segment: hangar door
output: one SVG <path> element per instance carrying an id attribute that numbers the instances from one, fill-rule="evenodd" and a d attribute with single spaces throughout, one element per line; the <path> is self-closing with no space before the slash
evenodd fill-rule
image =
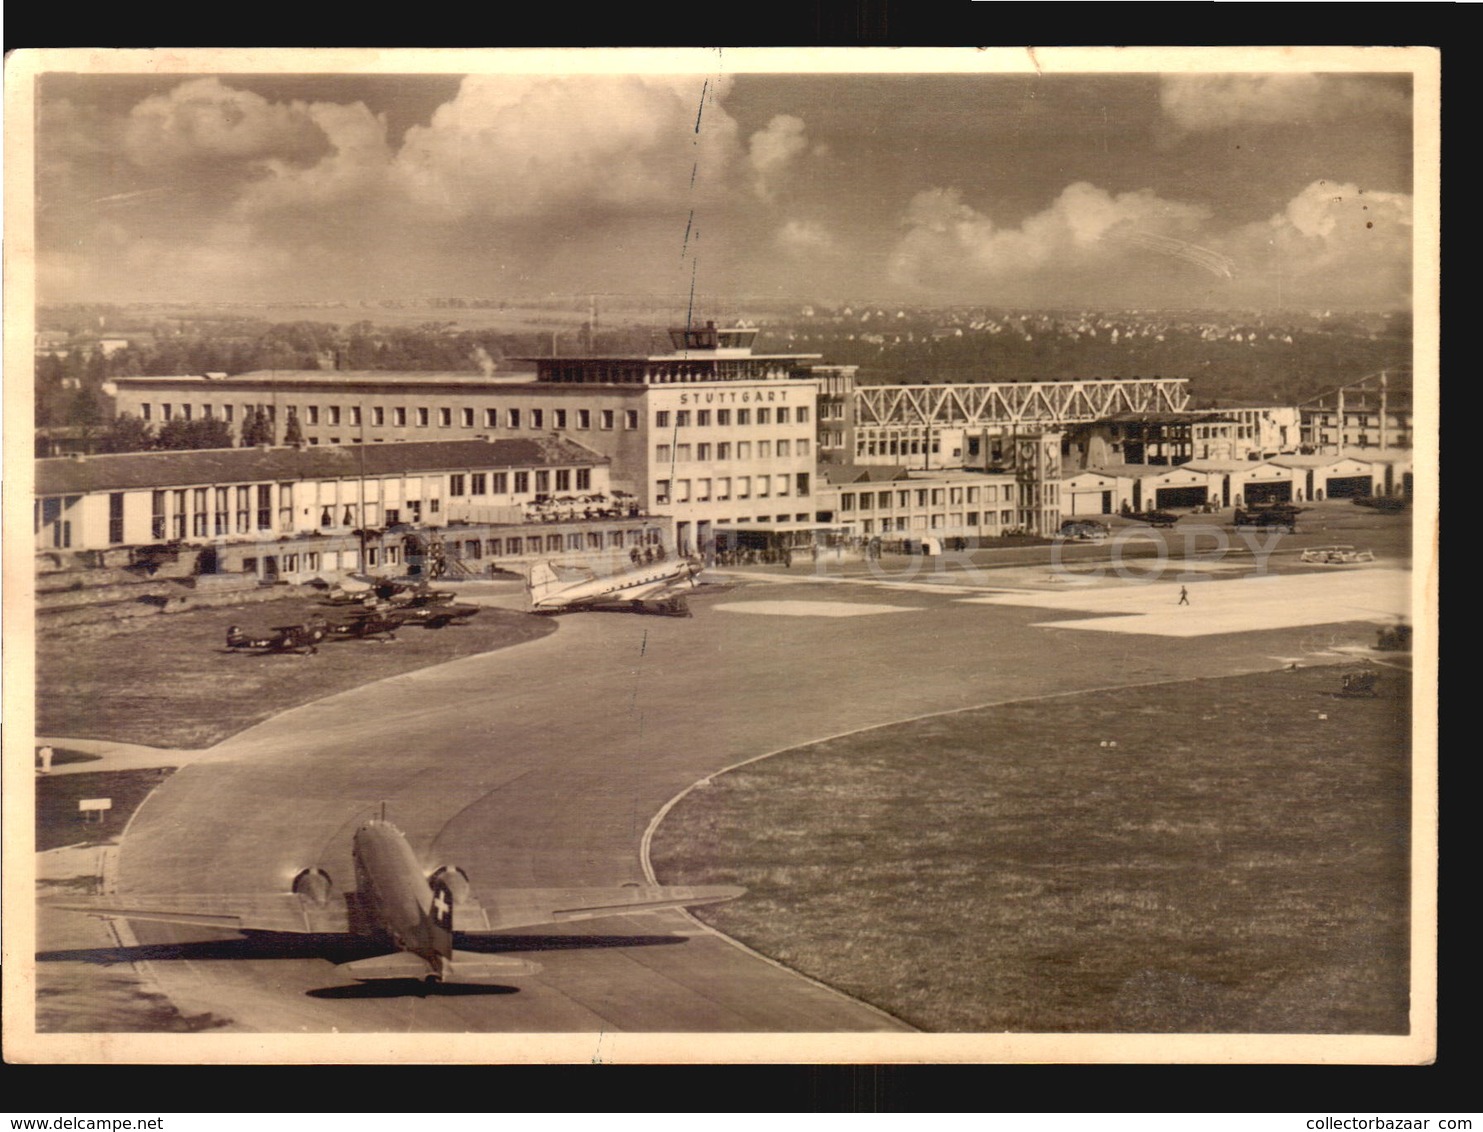
<path id="1" fill-rule="evenodd" d="M 1194 507 L 1202 505 L 1207 501 L 1209 487 L 1203 486 L 1196 487 L 1162 488 L 1156 491 L 1156 507 L 1160 509 L 1174 507 Z"/>
<path id="2" fill-rule="evenodd" d="M 1071 515 L 1109 514 L 1112 509 L 1112 491 L 1079 491 L 1071 493 Z"/>
<path id="3" fill-rule="evenodd" d="M 1265 482 L 1251 482 L 1246 485 L 1245 499 L 1248 504 L 1256 504 L 1274 502 L 1292 502 L 1292 484 L 1290 480 Z"/>
<path id="4" fill-rule="evenodd" d="M 1367 475 L 1328 478 L 1326 482 L 1326 490 L 1328 498 L 1332 499 L 1362 497 L 1372 495 L 1372 477 Z"/>

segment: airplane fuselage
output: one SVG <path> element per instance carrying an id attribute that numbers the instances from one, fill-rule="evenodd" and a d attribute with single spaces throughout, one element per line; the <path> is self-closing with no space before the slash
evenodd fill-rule
<path id="1" fill-rule="evenodd" d="M 559 610 L 587 603 L 629 598 L 637 600 L 652 591 L 661 589 L 699 572 L 699 566 L 684 559 L 655 567 L 629 571 L 624 573 L 567 586 L 555 593 L 532 601 L 532 608 L 538 610 Z"/>
<path id="2" fill-rule="evenodd" d="M 359 890 L 374 923 L 385 930 L 397 947 L 420 956 L 434 964 L 439 953 L 434 936 L 431 915 L 434 893 L 410 845 L 400 831 L 386 821 L 373 820 L 360 827 L 354 835 L 353 848 Z"/>

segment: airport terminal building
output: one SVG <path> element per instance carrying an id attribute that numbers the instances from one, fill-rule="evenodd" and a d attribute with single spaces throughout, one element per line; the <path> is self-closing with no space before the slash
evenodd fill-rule
<path id="1" fill-rule="evenodd" d="M 522 358 L 535 372 L 522 381 L 454 374 L 355 373 L 319 371 L 116 379 L 117 410 L 155 424 L 174 419 L 221 419 L 235 427 L 262 407 L 281 443 L 292 420 L 307 446 L 484 438 L 489 440 L 552 437 L 574 441 L 607 458 L 611 487 L 629 494 L 642 509 L 672 517 L 679 550 L 702 550 L 713 540 L 715 524 L 813 521 L 818 385 L 809 372 L 818 355 L 753 353 L 757 329 L 707 327 L 671 330 L 674 351 L 658 355 Z"/>

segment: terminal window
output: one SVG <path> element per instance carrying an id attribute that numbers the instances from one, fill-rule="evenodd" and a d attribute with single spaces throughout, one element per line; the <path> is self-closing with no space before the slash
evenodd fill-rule
<path id="1" fill-rule="evenodd" d="M 554 412 L 554 427 L 562 431 L 568 427 L 567 420 L 567 410 L 563 409 L 556 409 Z"/>
<path id="2" fill-rule="evenodd" d="M 530 417 L 530 427 L 533 429 L 539 429 L 543 428 L 543 410 L 536 408 L 531 410 Z"/>
<path id="3" fill-rule="evenodd" d="M 591 414 L 590 410 L 580 408 L 577 412 L 577 428 L 581 430 L 591 429 Z"/>
<path id="4" fill-rule="evenodd" d="M 484 422 L 486 427 L 494 428 L 498 426 L 498 410 L 493 408 L 485 408 L 485 418 Z"/>
<path id="5" fill-rule="evenodd" d="M 670 427 L 670 411 L 658 411 L 656 414 L 656 428 L 663 429 Z"/>
<path id="6" fill-rule="evenodd" d="M 395 407 L 393 410 L 393 422 L 395 427 L 405 427 L 407 422 L 407 413 L 405 407 Z"/>
<path id="7" fill-rule="evenodd" d="M 452 423 L 452 413 L 451 408 L 443 407 L 439 411 L 439 423 L 440 427 L 450 427 Z"/>
<path id="8" fill-rule="evenodd" d="M 426 407 L 417 407 L 417 427 L 426 427 L 429 425 L 430 417 L 429 409 Z"/>
<path id="9" fill-rule="evenodd" d="M 473 427 L 475 419 L 473 409 L 469 407 L 465 407 L 461 409 L 461 423 L 463 427 Z"/>
<path id="10" fill-rule="evenodd" d="M 601 428 L 605 430 L 612 430 L 615 425 L 615 412 L 612 410 L 601 410 Z"/>
<path id="11" fill-rule="evenodd" d="M 624 416 L 626 429 L 633 430 L 639 428 L 639 414 L 637 410 L 626 410 Z"/>
<path id="12" fill-rule="evenodd" d="M 731 423 L 731 409 L 719 409 L 717 412 L 717 424 L 720 426 L 729 426 Z"/>

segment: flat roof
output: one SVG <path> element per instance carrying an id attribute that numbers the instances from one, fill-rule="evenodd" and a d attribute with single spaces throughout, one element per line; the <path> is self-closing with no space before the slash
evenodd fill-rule
<path id="1" fill-rule="evenodd" d="M 36 459 L 36 495 L 50 495 L 191 485 L 340 478 L 492 468 L 607 464 L 608 458 L 575 442 L 554 437 L 385 443 L 362 445 L 179 450 Z"/>
<path id="2" fill-rule="evenodd" d="M 319 386 L 396 385 L 415 386 L 444 384 L 460 386 L 533 382 L 534 374 L 524 371 L 489 374 L 450 371 L 355 371 L 333 370 L 273 370 L 249 372 L 227 376 L 208 376 L 203 374 L 126 376 L 109 379 L 117 385 L 139 384 L 198 385 L 226 389 L 236 386 L 259 385 L 310 385 Z"/>

